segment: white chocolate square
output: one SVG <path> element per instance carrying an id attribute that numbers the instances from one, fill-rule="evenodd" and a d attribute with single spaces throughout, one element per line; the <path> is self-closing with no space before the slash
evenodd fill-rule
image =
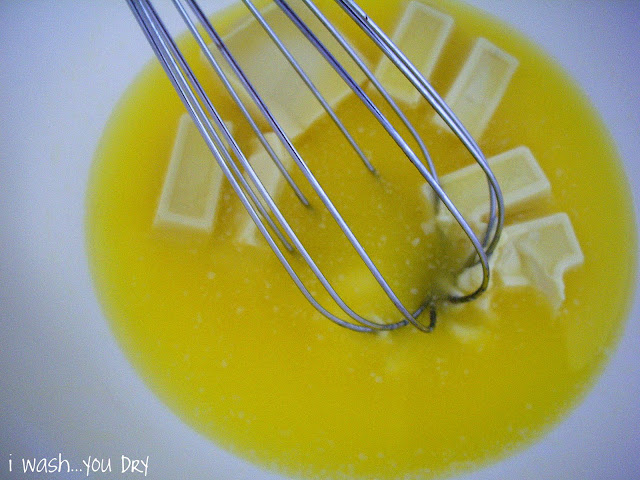
<path id="1" fill-rule="evenodd" d="M 564 273 L 568 270 L 584 263 L 584 257 L 570 220 L 566 213 L 558 213 L 549 216 L 509 226 L 509 236 L 513 238 L 520 256 L 523 272 L 533 286 L 542 292 L 549 301 L 553 309 L 557 310 L 565 300 Z"/>
<path id="2" fill-rule="evenodd" d="M 446 102 L 472 136 L 477 139 L 481 137 L 500 102 L 519 63 L 517 59 L 500 49 L 484 38 L 478 38 L 465 63 L 445 98 Z M 436 112 L 433 120 L 440 126 L 450 130 Z"/>
<path id="3" fill-rule="evenodd" d="M 523 145 L 489 158 L 487 162 L 497 180 L 503 195 L 505 215 L 510 216 L 549 198 L 551 193 L 551 187 L 549 181 L 530 150 Z M 488 184 L 484 172 L 478 164 L 471 165 L 440 177 L 441 186 L 477 235 L 483 235 L 490 209 Z M 441 232 L 453 242 L 459 242 L 464 233 L 453 216 L 442 203 L 435 220 Z M 422 188 L 422 193 L 427 203 L 431 204 L 433 196 L 431 187 L 426 182 Z M 471 248 L 471 244 L 464 241 L 466 248 Z"/>
<path id="4" fill-rule="evenodd" d="M 203 233 L 211 233 L 216 216 L 221 187 L 224 179 L 223 173 L 189 114 L 185 114 L 180 118 L 176 137 L 153 224 L 157 228 L 174 228 Z"/>
<path id="5" fill-rule="evenodd" d="M 304 131 L 326 111 L 322 106 L 279 50 L 276 44 L 269 37 L 257 20 L 253 16 L 223 38 L 227 46 L 256 90 L 278 121 L 284 124 L 285 132 L 291 140 Z M 277 5 L 272 3 L 260 10 L 266 21 L 285 45 L 330 106 L 335 107 L 351 90 L 330 65 L 281 10 Z M 360 85 L 364 83 L 365 75 L 354 63 L 333 37 L 307 8 L 303 7 L 296 10 L 301 19 L 314 31 L 320 40 L 333 54 Z M 263 116 L 243 88 L 235 75 L 230 74 L 229 79 L 244 100 L 246 105 L 259 123 L 264 125 Z M 213 45 L 210 50 L 217 50 Z"/>
<path id="6" fill-rule="evenodd" d="M 530 150 L 524 146 L 520 146 L 487 159 L 487 163 L 497 180 L 502 192 L 506 214 L 510 215 L 550 196 L 551 188 L 549 181 Z M 462 214 L 466 218 L 476 222 L 486 221 L 490 210 L 489 192 L 485 173 L 477 163 L 473 164 L 440 177 L 440 184 L 454 204 Z M 443 221 L 447 218 L 455 222 L 449 211 L 443 206 L 439 213 L 439 220 Z M 430 198 L 432 188 L 425 182 L 422 192 L 426 199 Z"/>
<path id="7" fill-rule="evenodd" d="M 565 272 L 584 263 L 584 256 L 567 213 L 557 213 L 548 216 L 525 222 L 518 223 L 504 228 L 502 237 L 489 263 L 493 277 L 498 279 L 506 287 L 531 286 L 541 292 L 549 302 L 553 310 L 557 311 L 565 300 L 565 291 L 564 276 Z M 461 272 L 456 283 L 463 291 L 469 292 L 480 284 L 482 272 L 480 264 Z"/>
<path id="8" fill-rule="evenodd" d="M 453 18 L 421 2 L 413 0 L 408 5 L 397 25 L 391 39 L 421 73 L 428 80 L 439 57 L 454 23 Z M 421 97 L 419 92 L 404 76 L 386 56 L 382 55 L 381 59 L 374 73 L 376 77 L 390 94 L 395 98 L 414 106 Z"/>

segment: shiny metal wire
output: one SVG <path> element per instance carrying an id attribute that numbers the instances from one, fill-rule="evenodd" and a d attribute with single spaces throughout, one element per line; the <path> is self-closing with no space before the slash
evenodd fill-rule
<path id="1" fill-rule="evenodd" d="M 449 210 L 472 244 L 475 252 L 467 264 L 480 263 L 483 272 L 481 284 L 471 294 L 461 295 L 451 294 L 442 298 L 428 297 L 415 311 L 410 311 L 401 301 L 378 269 L 294 146 L 200 7 L 194 0 L 171 0 L 206 57 L 262 144 L 302 203 L 308 205 L 308 201 L 281 163 L 227 76 L 223 67 L 206 46 L 213 43 L 230 69 L 260 111 L 322 203 L 382 289 L 401 315 L 400 320 L 384 323 L 360 315 L 347 305 L 334 289 L 299 239 L 253 169 L 171 36 L 150 0 L 126 0 L 156 55 L 230 184 L 273 251 L 303 295 L 322 314 L 339 325 L 360 332 L 396 329 L 410 324 L 423 331 L 431 331 L 435 325 L 437 305 L 441 302 L 465 302 L 476 298 L 487 288 L 490 272 L 488 259 L 497 244 L 504 222 L 504 206 L 500 188 L 478 145 L 439 95 L 383 31 L 351 0 L 334 0 L 402 72 L 451 129 L 484 171 L 489 188 L 490 215 L 481 241 L 440 186 L 434 165 L 424 142 L 380 82 L 366 66 L 354 49 L 311 0 L 301 0 L 356 63 L 408 130 L 418 146 L 417 154 L 366 93 L 285 0 L 273 0 L 354 92 L 435 192 L 439 203 Z M 375 168 L 328 103 L 255 6 L 251 0 L 242 1 L 320 103 L 368 169 L 375 174 Z M 320 304 L 298 275 L 287 257 L 291 251 L 296 251 L 344 315 L 336 315 Z M 426 309 L 429 313 L 429 323 L 419 319 Z M 249 183 L 233 158 L 237 159 L 249 178 Z"/>

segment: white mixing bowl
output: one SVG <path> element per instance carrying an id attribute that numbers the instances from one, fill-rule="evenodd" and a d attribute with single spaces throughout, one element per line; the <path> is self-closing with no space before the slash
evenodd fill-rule
<path id="1" fill-rule="evenodd" d="M 83 226 L 85 189 L 93 152 L 115 102 L 152 54 L 124 1 L 57 0 L 0 2 L 0 478 L 29 478 L 20 472 L 22 458 L 61 457 L 83 472 L 61 473 L 46 478 L 78 478 L 85 475 L 84 462 L 90 456 L 104 463 L 111 458 L 112 478 L 121 478 L 122 457 L 148 460 L 149 479 L 272 479 L 279 478 L 222 451 L 180 421 L 145 386 L 120 350 L 98 305 L 87 266 Z M 633 185 L 636 205 L 640 205 L 640 93 L 640 55 L 640 4 L 636 0 L 594 1 L 468 0 L 472 4 L 500 17 L 529 36 L 559 61 L 584 89 L 612 132 Z M 540 441 L 508 459 L 463 477 L 478 479 L 634 479 L 640 477 L 640 296 L 636 295 L 631 316 L 616 351 L 605 370 L 585 399 L 567 418 Z M 212 12 L 230 0 L 202 2 Z"/>

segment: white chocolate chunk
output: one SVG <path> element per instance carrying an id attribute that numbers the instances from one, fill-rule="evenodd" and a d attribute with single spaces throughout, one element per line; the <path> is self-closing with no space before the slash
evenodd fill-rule
<path id="1" fill-rule="evenodd" d="M 525 146 L 520 146 L 487 159 L 487 163 L 498 181 L 503 197 L 505 208 L 505 213 L 511 214 L 545 198 L 549 196 L 551 191 L 550 183 L 545 174 L 537 162 L 529 148 Z M 490 210 L 489 193 L 485 172 L 475 163 L 439 178 L 440 184 L 460 212 L 467 218 L 486 221 Z M 423 187 L 425 196 L 431 188 L 426 182 Z M 440 210 L 450 215 L 447 208 Z"/>
<path id="2" fill-rule="evenodd" d="M 559 213 L 550 216 L 511 226 L 509 234 L 513 237 L 521 260 L 522 270 L 532 285 L 542 292 L 549 301 L 553 309 L 557 310 L 565 300 L 564 273 L 568 270 L 584 263 L 584 257 L 570 220 L 567 214 Z"/>
<path id="3" fill-rule="evenodd" d="M 403 15 L 397 25 L 391 39 L 416 67 L 426 79 L 428 79 L 441 52 L 454 23 L 453 18 L 420 2 L 414 0 L 409 3 Z M 375 71 L 376 77 L 392 96 L 411 105 L 415 105 L 421 97 L 419 92 L 392 63 L 386 55 L 383 55 Z"/>
<path id="4" fill-rule="evenodd" d="M 248 161 L 252 167 L 271 198 L 276 201 L 286 181 L 274 161 L 266 150 L 257 140 L 253 153 L 249 156 Z M 247 213 L 243 213 L 237 241 L 249 245 L 255 246 L 259 244 L 259 231 L 255 223 Z M 269 132 L 264 134 L 267 141 L 274 151 L 285 169 L 289 170 L 293 164 L 293 159 L 288 153 L 275 133 Z M 258 191 L 254 189 L 264 206 L 268 209 L 267 205 L 262 200 Z M 250 185 L 252 185 L 247 173 L 245 171 L 245 176 Z"/>
<path id="5" fill-rule="evenodd" d="M 570 220 L 566 213 L 557 213 L 545 217 L 505 227 L 500 241 L 489 263 L 492 275 L 506 287 L 525 286 L 529 285 L 540 291 L 556 312 L 565 300 L 564 275 L 566 271 L 581 265 L 584 261 L 584 257 Z M 482 277 L 482 270 L 479 264 L 460 273 L 457 283 L 463 291 L 469 291 L 478 286 Z"/>
<path id="6" fill-rule="evenodd" d="M 481 137 L 500 102 L 519 63 L 517 59 L 500 49 L 484 38 L 479 38 L 476 42 L 463 67 L 445 98 L 446 102 L 472 136 L 477 139 Z M 448 129 L 440 116 L 436 113 L 433 118 L 437 124 Z"/>
<path id="7" fill-rule="evenodd" d="M 493 278 L 497 277 L 502 285 L 506 287 L 522 287 L 530 284 L 530 280 L 524 271 L 520 253 L 518 248 L 517 239 L 510 240 L 509 233 L 509 228 L 502 231 L 507 233 L 501 239 L 492 258 L 496 260 L 492 266 L 490 262 L 493 273 Z"/>
<path id="8" fill-rule="evenodd" d="M 227 79 L 230 83 L 232 88 L 257 125 L 267 131 L 272 128 L 258 107 L 242 85 L 240 81 L 218 51 L 215 45 L 211 44 L 208 47 L 217 61 Z M 288 112 L 287 108 L 275 103 L 271 102 L 268 107 L 270 113 L 286 134 L 290 140 L 296 139 L 304 130 L 297 120 L 292 118 Z M 202 51 L 200 53 L 201 61 L 210 66 L 209 60 Z"/>
<path id="9" fill-rule="evenodd" d="M 174 145 L 153 224 L 157 228 L 175 228 L 204 233 L 211 232 L 215 221 L 219 198 L 224 175 L 193 121 L 187 113 L 180 118 Z"/>
<path id="10" fill-rule="evenodd" d="M 275 42 L 271 40 L 257 20 L 252 16 L 223 39 L 227 46 L 258 93 L 270 109 L 278 121 L 286 124 L 285 131 L 291 139 L 304 131 L 326 111 L 322 106 L 279 50 Z M 300 65 L 306 74 L 322 94 L 329 105 L 333 107 L 349 93 L 351 89 L 281 10 L 277 5 L 271 4 L 260 10 L 266 21 Z M 334 55 L 339 63 L 343 65 L 359 85 L 367 78 L 308 8 L 297 9 L 297 14 L 316 34 L 319 39 Z M 262 115 L 246 93 L 241 93 L 247 106 L 256 119 L 261 119 Z M 228 78 L 239 92 L 245 92 L 239 81 L 232 73 Z"/>
<path id="11" fill-rule="evenodd" d="M 487 162 L 499 184 L 503 195 L 505 215 L 512 215 L 546 199 L 550 196 L 551 188 L 549 181 L 529 149 L 523 145 L 487 159 Z M 475 163 L 439 178 L 441 185 L 451 200 L 476 233 L 480 234 L 484 231 L 490 210 L 489 193 L 487 182 L 484 172 L 478 164 Z M 442 205 L 437 216 L 438 225 L 445 235 L 452 237 L 464 234 L 447 208 Z M 431 187 L 425 182 L 422 192 L 428 203 L 431 196 Z"/>

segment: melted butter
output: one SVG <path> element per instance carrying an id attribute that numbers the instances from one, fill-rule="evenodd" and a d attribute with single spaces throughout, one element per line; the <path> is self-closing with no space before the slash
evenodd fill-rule
<path id="1" fill-rule="evenodd" d="M 635 267 L 635 238 L 629 189 L 610 137 L 583 95 L 549 59 L 512 30 L 462 5 L 432 3 L 455 17 L 455 27 L 431 78 L 436 89 L 445 94 L 476 36 L 485 37 L 520 60 L 520 67 L 479 144 L 488 157 L 522 144 L 529 146 L 552 183 L 553 201 L 508 222 L 565 210 L 570 216 L 585 256 L 585 264 L 565 274 L 567 300 L 557 316 L 533 289 L 503 290 L 494 293 L 494 314 L 489 320 L 471 305 L 442 312 L 436 330 L 428 336 L 410 328 L 383 335 L 359 335 L 336 326 L 313 311 L 269 251 L 234 245 L 234 219 L 242 213 L 229 187 L 224 192 L 214 233 L 200 244 L 173 241 L 153 231 L 152 223 L 178 120 L 184 110 L 160 68 L 153 63 L 140 74 L 117 106 L 96 154 L 87 196 L 87 246 L 97 291 L 120 344 L 151 389 L 186 422 L 218 444 L 250 460 L 286 474 L 338 478 L 425 478 L 473 468 L 525 446 L 559 421 L 581 397 L 601 369 L 621 329 L 628 308 Z M 380 181 L 371 176 L 346 149 L 327 119 L 321 119 L 301 138 L 298 147 L 341 208 L 403 298 L 420 300 L 439 265 L 433 242 L 419 228 L 427 212 L 420 202 L 419 177 L 400 160 L 396 149 L 374 133 L 377 126 L 348 98 L 338 110 L 364 145 L 377 143 L 372 159 L 380 171 Z M 288 192 L 281 204 L 299 230 L 313 229 L 302 239 L 335 281 L 347 290 L 362 276 L 330 227 L 325 234 L 318 225 L 330 223 L 317 208 L 309 212 L 297 204 Z M 430 107 L 420 106 L 411 112 L 442 174 L 470 163 L 471 159 L 451 136 L 432 129 Z M 395 2 L 371 2 L 365 9 L 389 31 L 397 15 Z M 472 342 L 461 342 L 451 324 L 477 329 L 482 334 Z M 385 303 L 371 300 L 371 307 L 385 310 Z"/>

